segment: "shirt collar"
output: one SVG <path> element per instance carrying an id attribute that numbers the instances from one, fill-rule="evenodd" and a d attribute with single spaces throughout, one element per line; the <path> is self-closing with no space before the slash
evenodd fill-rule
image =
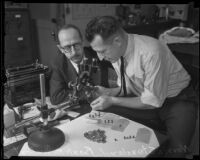
<path id="1" fill-rule="evenodd" d="M 70 61 L 73 65 L 77 66 L 79 65 L 71 60 Z"/>
<path id="2" fill-rule="evenodd" d="M 130 43 L 131 39 L 129 34 L 127 34 L 128 37 L 127 44 L 124 55 L 123 54 L 124 62 L 125 67 L 126 65 L 126 64 L 128 61 L 129 56 L 132 51 L 132 47 L 131 43 L 132 45 L 131 41 Z M 115 65 L 114 66 L 118 65 L 119 67 L 121 65 L 121 61 L 119 57 L 119 60 L 111 64 Z"/>
<path id="3" fill-rule="evenodd" d="M 75 68 L 77 72 L 78 74 L 79 72 L 78 64 L 76 63 L 71 60 L 70 61 Z M 84 55 L 80 63 L 79 64 L 82 64 L 84 59 Z"/>
<path id="4" fill-rule="evenodd" d="M 125 53 L 123 57 L 126 59 L 128 59 L 131 52 L 132 54 L 134 46 L 134 43 L 131 42 L 131 38 L 129 33 L 128 35 L 128 39 L 127 44 L 128 42 Z"/>
<path id="5" fill-rule="evenodd" d="M 124 59 L 125 66 L 128 61 L 129 63 L 130 57 L 130 55 L 133 54 L 134 48 L 134 44 L 132 38 L 131 40 L 131 35 L 130 34 L 126 34 L 128 35 L 127 45 L 125 53 L 125 54 L 123 55 Z"/>

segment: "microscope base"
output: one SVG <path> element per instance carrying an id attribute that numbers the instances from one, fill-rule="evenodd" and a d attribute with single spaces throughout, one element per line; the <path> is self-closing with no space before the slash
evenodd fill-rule
<path id="1" fill-rule="evenodd" d="M 30 136 L 28 138 L 28 145 L 32 150 L 40 152 L 46 152 L 54 150 L 58 148 L 62 145 L 63 145 L 65 141 L 65 137 L 64 133 L 60 130 L 56 128 L 47 128 L 49 129 L 44 129 L 38 130 L 30 134 Z"/>

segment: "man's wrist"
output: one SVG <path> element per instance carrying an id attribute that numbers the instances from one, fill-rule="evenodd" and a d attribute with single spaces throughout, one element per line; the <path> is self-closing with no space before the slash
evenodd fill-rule
<path id="1" fill-rule="evenodd" d="M 106 94 L 108 96 L 113 96 L 111 95 L 112 91 L 112 90 L 108 88 L 107 87 L 105 95 Z"/>
<path id="2" fill-rule="evenodd" d="M 116 96 L 119 91 L 118 92 L 118 88 L 107 88 L 106 95 L 111 96 Z M 117 92 L 117 93 L 116 94 L 116 92 Z"/>
<path id="3" fill-rule="evenodd" d="M 111 96 L 111 104 L 113 105 L 117 105 L 118 101 L 117 103 L 117 97 L 115 97 Z"/>

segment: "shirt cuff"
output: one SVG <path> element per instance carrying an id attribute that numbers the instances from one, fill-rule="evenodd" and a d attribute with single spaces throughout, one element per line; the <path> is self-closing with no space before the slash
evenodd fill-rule
<path id="1" fill-rule="evenodd" d="M 164 101 L 164 99 L 162 100 L 157 97 L 151 92 L 147 89 L 145 88 L 144 92 L 141 94 L 141 102 L 145 104 L 151 105 L 158 108 L 161 107 Z"/>

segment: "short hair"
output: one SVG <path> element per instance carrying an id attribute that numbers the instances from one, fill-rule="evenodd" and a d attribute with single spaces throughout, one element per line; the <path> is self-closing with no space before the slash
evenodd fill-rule
<path id="1" fill-rule="evenodd" d="M 61 30 L 66 30 L 70 28 L 72 28 L 76 30 L 78 31 L 76 32 L 78 32 L 81 39 L 82 41 L 83 39 L 80 29 L 76 26 L 72 24 L 66 24 L 66 25 L 59 27 L 58 32 L 57 36 Z"/>
<path id="2" fill-rule="evenodd" d="M 99 35 L 104 39 L 102 40 L 106 40 L 114 34 L 118 32 L 121 28 L 121 26 L 117 19 L 111 16 L 102 16 L 100 17 L 96 17 L 94 18 L 87 24 L 85 32 L 85 36 L 89 43 L 90 42 L 94 39 L 94 36 L 98 34 Z"/>

